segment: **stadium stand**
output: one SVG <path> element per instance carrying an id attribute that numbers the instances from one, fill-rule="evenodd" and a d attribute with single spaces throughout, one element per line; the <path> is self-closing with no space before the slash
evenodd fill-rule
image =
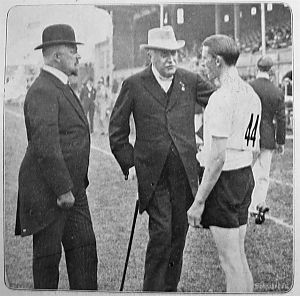
<path id="1" fill-rule="evenodd" d="M 201 56 L 201 41 L 206 37 L 216 32 L 218 22 L 220 33 L 235 36 L 240 45 L 241 53 L 238 66 L 240 73 L 246 81 L 254 78 L 256 61 L 261 53 L 261 29 L 260 4 L 238 4 L 238 14 L 234 14 L 237 8 L 236 4 L 207 4 L 203 5 L 185 4 L 176 4 L 164 5 L 165 16 L 163 23 L 173 25 L 177 38 L 186 40 L 186 45 L 179 53 L 179 61 L 181 66 L 193 71 L 200 71 L 199 63 Z M 146 54 L 139 49 L 139 45 L 146 42 L 147 36 L 147 31 L 151 28 L 159 25 L 159 5 L 134 5 L 102 6 L 97 7 L 112 12 L 113 30 L 112 67 L 113 71 L 111 81 L 117 81 L 119 86 L 124 78 L 142 69 L 147 63 Z M 292 41 L 291 12 L 289 8 L 283 4 L 273 4 L 271 8 L 266 8 L 266 49 L 274 61 L 275 82 L 278 86 L 283 84 L 282 79 L 284 74 L 292 69 Z M 26 88 L 26 83 L 29 84 L 38 71 L 31 73 L 24 67 L 17 70 L 13 65 L 9 70 L 7 66 L 6 77 L 6 102 L 22 102 Z M 83 80 L 87 75 L 93 76 L 96 65 L 89 63 L 81 65 L 77 81 L 71 81 L 75 91 L 79 91 Z M 179 9 L 184 10 L 182 23 L 178 23 L 177 14 Z M 236 20 L 238 24 L 238 34 L 235 34 L 236 27 Z M 17 82 L 22 78 L 24 83 Z M 229 21 L 224 21 L 226 16 Z M 118 94 L 114 91 L 114 97 Z M 253 9 L 257 13 L 252 13 Z"/>
<path id="2" fill-rule="evenodd" d="M 290 25 L 287 21 L 278 25 L 270 25 L 266 27 L 266 31 L 265 35 L 266 41 L 266 49 L 274 49 L 285 48 L 292 45 L 292 39 Z M 261 50 L 261 34 L 260 30 L 248 30 L 242 33 L 240 44 L 241 51 L 247 53 L 247 52 L 252 53 L 256 52 Z"/>

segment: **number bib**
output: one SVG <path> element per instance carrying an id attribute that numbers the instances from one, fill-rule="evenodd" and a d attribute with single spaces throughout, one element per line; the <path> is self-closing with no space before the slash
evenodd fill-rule
<path id="1" fill-rule="evenodd" d="M 260 136 L 259 130 L 261 114 L 261 103 L 259 98 L 250 85 L 243 83 L 239 89 L 220 89 L 213 94 L 205 111 L 205 120 L 204 127 L 207 136 L 207 140 L 210 141 L 210 136 L 227 137 L 227 148 L 242 151 L 258 151 Z"/>
<path id="2" fill-rule="evenodd" d="M 255 124 L 253 119 L 254 115 L 255 114 L 251 113 L 250 120 L 247 128 L 245 134 L 245 138 L 244 136 L 245 142 L 244 149 L 247 149 L 251 144 L 253 148 L 257 142 L 257 132 L 260 116 L 258 113 L 256 116 Z M 252 144 L 251 143 L 252 141 Z"/>
<path id="3" fill-rule="evenodd" d="M 240 97 L 236 99 L 236 103 L 234 107 L 232 115 L 232 119 L 231 134 L 228 140 L 228 148 L 251 151 L 259 151 L 260 134 L 259 130 L 261 117 L 261 104 L 260 100 L 258 96 L 251 87 L 246 93 L 240 94 L 239 93 Z"/>

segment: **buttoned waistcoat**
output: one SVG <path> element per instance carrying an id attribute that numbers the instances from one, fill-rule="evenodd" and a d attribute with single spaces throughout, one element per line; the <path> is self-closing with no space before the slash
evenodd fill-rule
<path id="1" fill-rule="evenodd" d="M 138 189 L 141 213 L 145 210 L 159 179 L 172 142 L 176 147 L 186 172 L 192 192 L 195 196 L 198 186 L 196 151 L 194 120 L 196 101 L 203 105 L 207 103 L 208 97 L 212 92 L 212 88 L 197 75 L 183 69 L 177 69 L 173 79 L 173 87 L 169 99 L 156 80 L 150 66 L 141 72 L 130 77 L 124 81 L 110 118 L 109 135 L 111 149 L 125 175 L 131 166 L 135 166 L 138 182 Z M 136 132 L 136 139 L 134 145 L 129 142 L 129 135 L 130 131 L 129 120 L 131 114 L 133 114 Z"/>

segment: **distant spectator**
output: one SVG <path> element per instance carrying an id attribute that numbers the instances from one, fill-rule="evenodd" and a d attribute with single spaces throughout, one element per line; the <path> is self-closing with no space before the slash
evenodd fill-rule
<path id="1" fill-rule="evenodd" d="M 96 111 L 97 117 L 96 115 L 97 125 L 99 126 L 101 135 L 102 134 L 107 134 L 108 132 L 108 122 L 107 111 L 109 107 L 110 103 L 109 100 L 109 96 L 107 88 L 104 83 L 104 79 L 103 77 L 98 81 L 97 85 L 96 100 L 95 98 Z"/>
<path id="2" fill-rule="evenodd" d="M 256 217 L 262 215 L 263 219 L 256 219 L 256 223 L 261 224 L 264 220 L 264 214 L 270 209 L 266 204 L 266 198 L 269 185 L 269 175 L 273 151 L 275 148 L 277 152 L 282 155 L 284 152 L 285 137 L 286 129 L 285 113 L 284 96 L 281 90 L 274 85 L 270 80 L 269 72 L 273 66 L 273 62 L 271 58 L 267 56 L 263 56 L 258 60 L 257 65 L 258 70 L 257 79 L 250 83 L 250 84 L 258 95 L 261 101 L 262 107 L 262 111 L 260 129 L 260 151 L 255 162 L 254 161 L 253 171 L 255 182 L 255 186 L 252 195 L 252 201 L 249 210 L 250 213 Z M 275 118 L 276 120 L 276 126 L 273 124 Z"/>
<path id="3" fill-rule="evenodd" d="M 90 131 L 92 134 L 94 130 L 94 120 L 95 104 L 96 90 L 93 86 L 93 79 L 89 77 L 86 83 L 83 87 L 80 93 L 80 100 L 83 106 L 84 111 L 85 115 L 89 117 Z"/>

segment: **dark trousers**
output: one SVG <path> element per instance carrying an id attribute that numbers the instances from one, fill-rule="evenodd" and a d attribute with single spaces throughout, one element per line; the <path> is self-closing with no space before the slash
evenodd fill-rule
<path id="1" fill-rule="evenodd" d="M 143 291 L 177 291 L 177 286 L 179 282 L 181 273 L 183 252 L 188 228 L 187 215 L 187 211 L 193 201 L 193 197 L 184 168 L 175 147 L 172 146 L 156 189 L 151 199 L 147 208 L 147 212 L 149 216 L 149 240 L 146 253 L 144 282 L 143 287 Z"/>
<path id="2" fill-rule="evenodd" d="M 76 199 L 74 206 L 68 210 L 62 210 L 61 217 L 39 232 L 33 235 L 33 276 L 35 289 L 57 289 L 59 278 L 59 264 L 62 252 L 61 243 L 64 248 L 70 289 L 79 290 L 97 290 L 97 264 L 98 262 L 96 250 L 96 242 L 91 220 L 86 193 Z"/>

